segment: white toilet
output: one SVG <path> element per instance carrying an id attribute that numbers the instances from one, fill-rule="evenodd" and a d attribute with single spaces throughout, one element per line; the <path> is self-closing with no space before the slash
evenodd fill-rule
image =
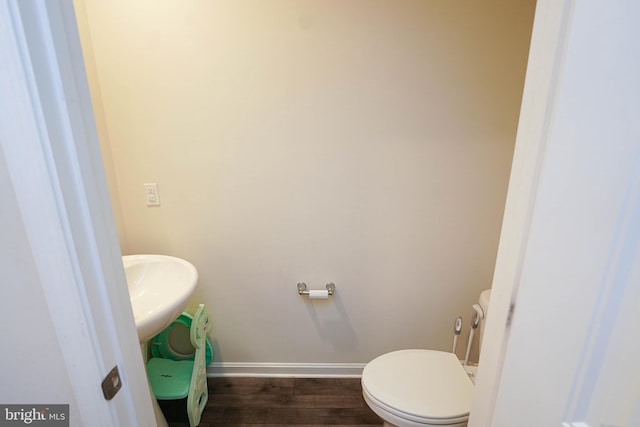
<path id="1" fill-rule="evenodd" d="M 382 355 L 367 364 L 362 375 L 362 386 L 364 399 L 371 409 L 384 420 L 384 426 L 407 427 L 463 427 L 467 426 L 474 384 L 471 378 L 474 368 L 464 367 L 453 353 L 431 350 L 412 349 L 396 351 Z M 490 289 L 481 293 L 479 303 L 486 318 L 490 295 Z M 482 344 L 483 326 L 481 322 L 480 327 L 480 345 Z"/>

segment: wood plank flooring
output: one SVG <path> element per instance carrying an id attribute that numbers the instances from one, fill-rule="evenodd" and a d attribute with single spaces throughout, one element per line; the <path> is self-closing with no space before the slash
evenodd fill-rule
<path id="1" fill-rule="evenodd" d="M 209 399 L 202 416 L 200 427 L 257 427 L 290 426 L 308 427 L 329 425 L 347 427 L 381 426 L 382 422 L 376 414 L 372 412 L 363 400 L 360 379 L 310 378 L 208 378 Z M 159 401 L 160 405 L 164 412 L 170 427 L 189 427 L 186 411 L 186 399 L 177 401 Z"/>

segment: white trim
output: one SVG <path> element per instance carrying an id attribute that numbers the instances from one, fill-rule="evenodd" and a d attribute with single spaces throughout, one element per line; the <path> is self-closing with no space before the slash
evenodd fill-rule
<path id="1" fill-rule="evenodd" d="M 640 253 L 640 227 L 637 220 L 640 214 L 640 163 L 636 162 L 634 172 L 629 181 L 623 208 L 620 213 L 615 237 L 610 248 L 605 274 L 599 287 L 598 298 L 594 307 L 590 323 L 587 328 L 589 332 L 583 346 L 583 350 L 577 364 L 573 386 L 567 402 L 566 418 L 587 419 L 590 411 L 595 405 L 592 400 L 598 385 L 599 378 L 602 374 L 613 330 L 618 324 L 620 311 L 629 287 L 637 284 L 630 280 L 637 257 L 630 255 Z M 586 427 L 586 423 L 573 423 L 577 426 L 581 424 Z"/>
<path id="2" fill-rule="evenodd" d="M 74 252 L 68 234 L 68 221 L 63 210 L 58 208 L 62 198 L 60 190 L 49 175 L 55 173 L 51 153 L 47 149 L 50 143 L 34 76 L 26 73 L 33 70 L 24 38 L 23 18 L 19 14 L 16 3 L 3 2 L 1 15 L 3 22 L 0 26 L 5 31 L 0 36 L 0 48 L 3 52 L 3 68 L 8 71 L 4 76 L 0 75 L 0 90 L 3 94 L 2 111 L 14 111 L 13 115 L 0 117 L 0 143 L 7 160 L 8 171 L 21 213 L 39 277 L 64 358 L 68 377 L 97 378 L 102 371 L 101 362 L 94 357 L 78 357 L 76 361 L 65 349 L 85 347 L 91 347 L 93 339 L 91 331 L 93 321 L 86 318 L 83 308 L 87 300 L 81 291 L 77 269 L 69 254 Z M 78 406 L 74 408 L 79 424 L 91 423 L 92 418 L 112 421 L 108 407 L 101 405 L 92 408 L 92 404 L 98 397 L 99 388 L 85 381 L 71 383 Z"/>
<path id="3" fill-rule="evenodd" d="M 271 377 L 326 378 L 360 378 L 366 364 L 362 363 L 253 363 L 231 362 L 214 362 L 209 365 L 207 369 L 207 375 L 210 377 Z"/>
<path id="4" fill-rule="evenodd" d="M 24 226 L 52 323 L 64 360 L 64 364 L 77 407 L 71 408 L 71 426 L 154 425 L 155 421 L 126 286 L 93 118 L 72 4 L 69 0 L 61 2 L 24 2 L 16 0 L 1 0 L 0 5 L 0 49 L 3 53 L 3 65 L 0 71 L 0 142 Z M 100 387 L 101 381 L 114 365 L 118 366 L 124 387 L 112 401 L 106 401 Z"/>
<path id="5" fill-rule="evenodd" d="M 494 408 L 498 393 L 504 358 L 509 341 L 511 310 L 515 305 L 528 239 L 550 127 L 552 123 L 557 85 L 562 72 L 567 33 L 570 29 L 574 0 L 537 0 L 529 57 L 510 179 L 492 287 L 491 301 L 483 339 L 483 350 L 480 357 L 478 374 L 468 426 L 475 427 L 493 425 Z"/>

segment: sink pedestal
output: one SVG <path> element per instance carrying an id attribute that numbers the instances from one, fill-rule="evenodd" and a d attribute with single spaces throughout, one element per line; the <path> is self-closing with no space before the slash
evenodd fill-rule
<path id="1" fill-rule="evenodd" d="M 156 426 L 159 427 L 168 427 L 168 424 L 155 397 L 152 392 L 150 384 L 149 383 L 149 387 L 152 399 L 153 406 L 154 410 L 154 414 L 156 419 Z"/>
<path id="2" fill-rule="evenodd" d="M 197 271 L 194 266 L 187 261 L 173 257 L 161 255 L 131 255 L 122 257 L 129 293 L 143 358 L 145 365 L 148 357 L 146 342 L 165 328 L 182 313 L 195 289 L 198 277 Z M 150 396 L 152 400 L 157 427 L 169 427 L 167 422 L 148 382 Z"/>

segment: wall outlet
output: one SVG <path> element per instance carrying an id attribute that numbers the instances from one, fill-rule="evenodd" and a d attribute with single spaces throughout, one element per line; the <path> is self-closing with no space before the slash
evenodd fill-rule
<path id="1" fill-rule="evenodd" d="M 144 183 L 146 202 L 146 206 L 159 206 L 160 202 L 158 190 L 157 183 Z"/>

